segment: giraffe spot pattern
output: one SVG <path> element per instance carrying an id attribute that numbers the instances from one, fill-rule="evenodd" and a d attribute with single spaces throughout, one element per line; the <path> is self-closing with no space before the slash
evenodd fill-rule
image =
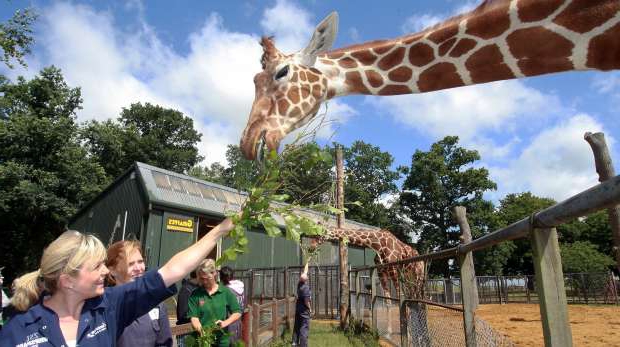
<path id="1" fill-rule="evenodd" d="M 499 49 L 496 45 L 488 45 L 479 49 L 468 58 L 465 64 L 466 67 L 470 72 L 473 83 L 481 83 L 512 78 L 515 76 L 510 69 L 505 63 L 502 55 Z"/>
<path id="2" fill-rule="evenodd" d="M 602 9 L 599 1 L 587 0 L 573 0 L 554 20 L 555 23 L 573 31 L 580 33 L 585 33 L 599 26 L 615 16 L 620 8 L 620 2 L 616 1 L 606 3 Z"/>
<path id="3" fill-rule="evenodd" d="M 296 72 L 295 71 L 289 80 L 291 82 L 297 82 L 298 80 L 298 73 Z"/>
<path id="4" fill-rule="evenodd" d="M 319 80 L 319 76 L 315 73 L 309 72 L 308 71 L 306 75 L 308 80 L 308 81 L 312 83 L 317 82 Z"/>
<path id="5" fill-rule="evenodd" d="M 300 80 L 305 82 L 307 80 L 306 76 L 306 72 L 304 71 L 300 71 L 299 74 Z"/>
<path id="6" fill-rule="evenodd" d="M 408 94 L 412 93 L 412 91 L 408 86 L 404 85 L 400 85 L 390 84 L 379 90 L 378 95 L 395 95 Z"/>
<path id="7" fill-rule="evenodd" d="M 287 111 L 289 106 L 289 102 L 286 99 L 280 98 L 277 103 L 277 107 L 279 114 L 284 115 L 285 115 Z"/>
<path id="8" fill-rule="evenodd" d="M 310 110 L 311 106 L 309 103 L 304 101 L 302 104 L 302 109 L 304 112 L 308 112 Z"/>
<path id="9" fill-rule="evenodd" d="M 408 56 L 409 60 L 412 65 L 420 67 L 425 65 L 431 62 L 434 58 L 434 53 L 432 48 L 428 44 L 422 43 L 417 43 L 410 47 Z"/>
<path id="10" fill-rule="evenodd" d="M 365 71 L 366 77 L 369 83 L 373 88 L 377 88 L 382 85 L 384 84 L 383 77 L 378 72 L 370 70 L 366 70 L 368 71 Z"/>
<path id="11" fill-rule="evenodd" d="M 410 80 L 412 75 L 412 71 L 409 67 L 403 66 L 401 66 L 389 72 L 388 77 L 391 81 L 400 82 L 406 82 Z"/>
<path id="12" fill-rule="evenodd" d="M 573 43 L 560 35 L 542 27 L 533 27 L 518 30 L 508 35 L 506 39 L 512 54 L 518 61 L 518 66 L 525 75 L 530 76 L 553 72 L 564 71 L 572 68 L 572 64 L 569 59 L 573 47 Z"/>
<path id="13" fill-rule="evenodd" d="M 305 88 L 301 88 L 301 95 L 302 99 L 307 99 L 310 94 L 310 92 L 307 87 Z"/>
<path id="14" fill-rule="evenodd" d="M 458 23 L 454 22 L 446 26 L 447 27 L 440 28 L 436 30 L 428 36 L 428 39 L 432 41 L 437 44 L 439 44 L 455 36 L 458 32 Z"/>
<path id="15" fill-rule="evenodd" d="M 373 46 L 373 50 L 376 54 L 381 55 L 387 52 L 393 48 L 393 44 L 391 43 L 387 44 L 385 44 L 374 47 Z"/>
<path id="16" fill-rule="evenodd" d="M 290 100 L 292 104 L 296 104 L 299 103 L 300 100 L 299 91 L 298 87 L 294 86 L 290 88 L 287 94 L 288 99 Z"/>
<path id="17" fill-rule="evenodd" d="M 363 65 L 370 65 L 374 63 L 378 57 L 369 51 L 356 51 L 358 52 L 353 52 L 352 51 L 351 56 L 356 59 Z"/>
<path id="18" fill-rule="evenodd" d="M 320 86 L 315 84 L 315 85 L 312 86 L 312 92 L 311 92 L 313 96 L 317 99 L 319 99 L 321 95 L 321 90 Z"/>
<path id="19" fill-rule="evenodd" d="M 343 58 L 338 60 L 338 63 L 341 67 L 346 68 L 354 68 L 358 66 L 357 61 L 349 57 L 345 57 Z"/>
<path id="20" fill-rule="evenodd" d="M 435 64 L 421 73 L 418 82 L 418 89 L 423 92 L 428 91 L 451 88 L 465 85 L 457 72 L 456 67 L 450 63 L 443 62 Z"/>
<path id="21" fill-rule="evenodd" d="M 590 48 L 587 57 L 586 67 L 595 68 L 605 70 L 617 69 L 620 68 L 620 42 L 618 39 L 620 36 L 620 24 L 617 24 L 601 34 L 593 38 L 590 43 Z"/>
<path id="22" fill-rule="evenodd" d="M 370 94 L 369 90 L 366 87 L 363 83 L 360 73 L 356 71 L 350 71 L 352 72 L 347 72 L 345 73 L 346 83 L 349 85 L 350 89 L 353 93 Z"/>
<path id="23" fill-rule="evenodd" d="M 385 56 L 378 62 L 377 66 L 382 70 L 386 71 L 401 63 L 403 59 L 405 52 L 405 47 L 399 47 L 394 50 Z"/>
<path id="24" fill-rule="evenodd" d="M 488 5 L 483 5 L 473 12 L 484 9 L 488 14 L 484 16 L 474 16 L 467 21 L 467 26 L 466 33 L 475 36 L 485 39 L 490 39 L 498 36 L 505 32 L 510 27 L 509 8 L 509 2 L 495 2 Z M 486 7 L 491 7 L 488 9 L 484 8 Z"/>
<path id="25" fill-rule="evenodd" d="M 439 47 L 438 51 L 440 56 L 445 56 L 448 51 L 452 48 L 454 44 L 457 40 L 456 38 L 452 38 L 442 43 Z"/>
<path id="26" fill-rule="evenodd" d="M 302 114 L 302 113 L 301 109 L 297 106 L 295 106 L 290 112 L 288 116 L 292 118 L 296 118 L 301 116 Z"/>
<path id="27" fill-rule="evenodd" d="M 475 47 L 478 43 L 476 41 L 471 39 L 466 38 L 464 39 L 460 39 L 454 47 L 450 52 L 449 56 L 456 58 L 457 58 L 465 54 Z"/>
<path id="28" fill-rule="evenodd" d="M 335 65 L 335 62 L 331 60 L 325 59 L 319 59 L 319 60 L 322 64 L 329 65 Z"/>
<path id="29" fill-rule="evenodd" d="M 518 16 L 521 21 L 526 22 L 532 22 L 541 20 L 547 17 L 553 13 L 559 6 L 563 4 L 565 0 L 548 0 L 544 1 L 536 0 L 522 0 L 517 2 L 517 6 Z"/>

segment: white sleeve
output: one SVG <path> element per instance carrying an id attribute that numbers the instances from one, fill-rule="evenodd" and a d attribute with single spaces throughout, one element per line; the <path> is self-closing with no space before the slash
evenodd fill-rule
<path id="1" fill-rule="evenodd" d="M 3 290 L 0 290 L 2 293 L 2 306 L 3 308 L 9 305 L 10 301 L 10 300 L 6 294 L 5 294 Z"/>

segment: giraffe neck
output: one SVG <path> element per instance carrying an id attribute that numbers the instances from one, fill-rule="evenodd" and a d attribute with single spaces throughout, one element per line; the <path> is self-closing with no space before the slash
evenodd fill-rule
<path id="1" fill-rule="evenodd" d="M 338 241 L 346 238 L 349 245 L 351 245 L 373 249 L 379 256 L 381 260 L 397 260 L 412 256 L 414 252 L 413 248 L 399 240 L 387 230 L 348 229 L 333 228 L 328 230 L 327 234 L 323 236 L 323 241 Z"/>
<path id="2" fill-rule="evenodd" d="M 620 2 L 616 0 L 587 1 L 583 0 L 488 0 L 469 13 L 448 20 L 422 32 L 384 41 L 375 41 L 331 51 L 319 57 L 315 66 L 329 79 L 327 98 L 351 94 L 392 95 L 427 92 L 474 84 L 573 70 L 608 70 L 620 68 Z"/>

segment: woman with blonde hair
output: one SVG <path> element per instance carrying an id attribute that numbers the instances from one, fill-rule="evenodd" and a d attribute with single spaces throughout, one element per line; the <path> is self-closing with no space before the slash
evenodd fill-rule
<path id="1" fill-rule="evenodd" d="M 151 347 L 155 346 L 160 347 L 172 347 L 172 336 L 166 308 L 164 303 L 162 302 L 146 314 L 138 318 L 125 328 L 117 343 L 118 347 L 127 347 L 140 346 Z M 145 274 L 145 265 L 139 241 L 122 240 L 113 244 L 108 248 L 106 264 L 109 270 L 107 281 L 109 285 L 121 285 L 131 282 Z"/>
<path id="2" fill-rule="evenodd" d="M 12 302 L 18 310 L 27 311 L 14 317 L 0 332 L 0 347 L 31 346 L 114 346 L 125 328 L 176 292 L 174 284 L 182 279 L 206 257 L 216 245 L 217 241 L 234 227 L 230 219 L 226 219 L 196 243 L 175 255 L 160 269 L 149 271 L 131 282 L 114 287 L 104 288 L 104 280 L 109 271 L 105 264 L 107 250 L 96 237 L 73 231 L 64 232 L 43 251 L 39 270 L 20 278 Z"/>
<path id="3" fill-rule="evenodd" d="M 230 346 L 229 334 L 227 333 L 226 328 L 241 318 L 241 312 L 240 307 L 235 295 L 225 285 L 217 283 L 217 271 L 215 266 L 215 262 L 211 259 L 205 259 L 200 265 L 197 271 L 200 286 L 192 294 L 189 299 L 188 304 L 189 308 L 188 313 L 192 326 L 197 333 L 202 333 L 203 327 L 215 326 L 223 329 L 216 332 L 216 340 L 213 346 L 224 347 Z"/>

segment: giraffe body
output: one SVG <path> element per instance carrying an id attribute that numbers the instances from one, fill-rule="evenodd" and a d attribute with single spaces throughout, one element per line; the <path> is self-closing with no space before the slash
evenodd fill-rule
<path id="1" fill-rule="evenodd" d="M 611 70 L 620 68 L 620 0 L 486 0 L 474 10 L 447 20 L 423 31 L 393 39 L 373 41 L 329 51 L 337 32 L 337 16 L 334 12 L 318 25 L 309 46 L 299 52 L 289 55 L 279 52 L 271 38 L 263 38 L 261 43 L 264 50 L 262 59 L 263 71 L 255 76 L 256 94 L 249 120 L 241 140 L 241 148 L 247 159 L 256 158 L 258 144 L 266 143 L 269 149 L 276 149 L 284 136 L 312 119 L 323 102 L 332 98 L 351 94 L 392 95 L 428 92 L 476 84 L 566 71 L 587 70 Z"/>
<path id="2" fill-rule="evenodd" d="M 399 240 L 392 233 L 387 230 L 376 230 L 348 228 L 328 228 L 326 235 L 322 236 L 317 242 L 347 240 L 348 244 L 372 249 L 377 253 L 374 260 L 376 265 L 384 264 L 398 261 L 410 258 L 419 255 L 415 249 Z M 385 295 L 390 296 L 390 280 L 397 291 L 404 290 L 407 295 L 411 297 L 421 297 L 423 291 L 424 275 L 424 262 L 419 261 L 398 266 L 378 267 L 378 275 Z M 401 288 L 399 283 L 406 283 L 407 288 Z"/>

